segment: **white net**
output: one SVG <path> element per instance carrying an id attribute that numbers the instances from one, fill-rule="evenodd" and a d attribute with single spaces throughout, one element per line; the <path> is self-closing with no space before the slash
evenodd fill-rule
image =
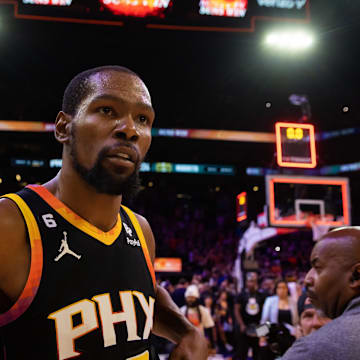
<path id="1" fill-rule="evenodd" d="M 313 237 L 313 241 L 317 241 L 330 230 L 330 225 L 322 223 L 319 223 L 320 217 L 316 216 L 312 216 L 310 217 L 309 217 L 307 225 L 312 228 Z"/>

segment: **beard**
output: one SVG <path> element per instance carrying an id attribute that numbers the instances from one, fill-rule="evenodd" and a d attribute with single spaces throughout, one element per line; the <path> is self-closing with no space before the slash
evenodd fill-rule
<path id="1" fill-rule="evenodd" d="M 190 308 L 194 308 L 198 306 L 199 305 L 199 301 L 197 300 L 193 301 L 186 301 L 186 305 Z"/>
<path id="2" fill-rule="evenodd" d="M 140 191 L 140 180 L 139 175 L 140 165 L 140 161 L 135 162 L 135 168 L 132 174 L 125 178 L 116 177 L 102 165 L 103 161 L 107 156 L 108 152 L 112 148 L 108 147 L 103 148 L 98 155 L 94 165 L 89 169 L 83 166 L 80 162 L 77 153 L 76 144 L 75 127 L 73 126 L 71 130 L 72 138 L 70 149 L 70 153 L 73 167 L 80 176 L 86 183 L 95 188 L 96 192 L 111 195 L 122 195 L 127 200 L 133 200 Z M 130 146 L 125 144 L 124 144 L 126 146 Z"/>

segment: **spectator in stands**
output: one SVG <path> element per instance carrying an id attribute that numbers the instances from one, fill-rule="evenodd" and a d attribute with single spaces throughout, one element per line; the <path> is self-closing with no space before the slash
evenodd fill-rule
<path id="1" fill-rule="evenodd" d="M 271 277 L 267 276 L 269 277 L 264 277 L 264 278 L 261 284 L 259 291 L 263 293 L 266 297 L 274 295 L 275 287 L 275 281 L 273 277 Z"/>
<path id="2" fill-rule="evenodd" d="M 289 290 L 286 281 L 281 280 L 276 283 L 275 287 L 275 291 L 276 295 L 266 298 L 263 309 L 262 310 L 261 323 L 268 321 L 272 323 L 285 325 L 289 330 L 292 335 L 295 336 L 296 332 L 295 326 L 298 322 L 298 316 L 297 305 L 295 301 L 291 298 Z"/>
<path id="3" fill-rule="evenodd" d="M 214 299 L 212 294 L 208 292 L 206 292 L 202 297 L 205 308 L 207 309 L 211 316 L 215 324 L 215 327 L 210 328 L 206 328 L 204 329 L 205 333 L 205 337 L 209 340 L 211 349 L 214 349 L 213 353 L 216 353 L 216 350 L 218 341 L 218 337 L 216 329 L 215 314 L 215 304 Z"/>
<path id="4" fill-rule="evenodd" d="M 215 328 L 215 324 L 212 318 L 210 313 L 207 308 L 200 304 L 199 300 L 200 298 L 200 294 L 197 285 L 192 284 L 188 286 L 185 292 L 185 305 L 180 309 L 181 311 L 189 321 L 203 333 L 205 334 L 205 329 Z M 209 347 L 211 347 L 211 342 L 209 338 Z"/>
<path id="5" fill-rule="evenodd" d="M 239 332 L 236 343 L 237 344 L 236 353 L 234 359 L 246 360 L 249 349 L 251 347 L 253 354 L 253 359 L 256 360 L 258 355 L 259 345 L 255 330 L 257 325 L 259 325 L 263 306 L 265 298 L 263 294 L 258 291 L 258 277 L 256 272 L 250 272 L 246 274 L 245 290 L 237 297 L 234 309 L 235 318 L 239 327 Z"/>
<path id="6" fill-rule="evenodd" d="M 346 227 L 326 233 L 316 244 L 311 255 L 311 269 L 307 274 L 305 280 L 308 295 L 315 306 L 323 311 L 325 315 L 333 320 L 318 330 L 297 340 L 285 354 L 282 360 L 304 360 L 335 359 L 358 360 L 360 352 L 360 343 L 358 334 L 360 333 L 360 227 Z"/>
<path id="7" fill-rule="evenodd" d="M 296 291 L 296 295 L 298 299 L 299 300 L 303 293 L 305 288 L 304 285 L 305 274 L 304 276 L 300 274 L 299 275 L 298 280 L 296 282 L 296 288 L 295 286 Z M 300 317 L 300 314 L 299 315 Z"/>
<path id="8" fill-rule="evenodd" d="M 213 299 L 213 295 L 209 294 L 211 293 L 206 293 L 203 298 L 204 305 L 208 310 L 213 319 L 215 315 L 215 304 Z"/>
<path id="9" fill-rule="evenodd" d="M 171 295 L 173 300 L 179 308 L 185 305 L 185 296 L 184 296 L 186 289 L 188 286 L 188 282 L 185 278 L 181 278 L 175 289 Z"/>
<path id="10" fill-rule="evenodd" d="M 229 355 L 233 349 L 233 345 L 230 344 L 233 343 L 233 319 L 232 312 L 231 303 L 228 298 L 229 296 L 226 290 L 222 290 L 219 295 L 216 303 L 215 310 L 216 327 L 217 329 L 219 350 L 221 354 L 225 355 Z"/>
<path id="11" fill-rule="evenodd" d="M 171 297 L 174 291 L 174 287 L 172 283 L 169 280 L 165 280 L 160 282 L 160 286 L 161 286 L 167 290 L 170 295 Z"/>
<path id="12" fill-rule="evenodd" d="M 304 336 L 306 336 L 319 329 L 326 324 L 332 320 L 324 315 L 322 311 L 318 309 L 315 309 L 314 305 L 311 303 L 310 299 L 305 292 L 299 297 L 298 303 L 299 323 L 298 327 L 297 338 Z"/>

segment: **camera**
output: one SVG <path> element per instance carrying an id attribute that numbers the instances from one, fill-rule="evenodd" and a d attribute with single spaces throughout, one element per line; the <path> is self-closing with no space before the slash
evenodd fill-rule
<path id="1" fill-rule="evenodd" d="M 266 337 L 267 342 L 269 350 L 273 353 L 277 355 L 283 355 L 293 343 L 295 339 L 290 333 L 289 329 L 285 325 L 281 324 L 276 324 L 268 322 L 258 325 L 256 328 L 256 333 L 258 337 Z"/>

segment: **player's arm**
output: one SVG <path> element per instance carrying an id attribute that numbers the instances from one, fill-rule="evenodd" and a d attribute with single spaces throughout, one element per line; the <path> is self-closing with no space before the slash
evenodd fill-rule
<path id="1" fill-rule="evenodd" d="M 0 287 L 0 313 L 6 312 L 16 301 L 25 287 L 30 267 L 30 247 L 26 240 L 26 230 L 24 221 L 20 212 L 15 204 L 10 199 L 0 199 Z"/>
<path id="2" fill-rule="evenodd" d="M 208 352 L 206 339 L 183 315 L 166 290 L 160 286 L 156 287 L 156 297 L 154 315 L 153 333 L 157 335 L 165 338 L 177 344 L 169 359 L 174 360 L 178 359 L 187 360 L 193 359 L 202 360 L 207 359 Z M 146 219 L 141 216 L 136 215 L 143 231 L 148 247 L 151 259 L 154 264 L 155 257 L 155 240 L 151 229 Z"/>

